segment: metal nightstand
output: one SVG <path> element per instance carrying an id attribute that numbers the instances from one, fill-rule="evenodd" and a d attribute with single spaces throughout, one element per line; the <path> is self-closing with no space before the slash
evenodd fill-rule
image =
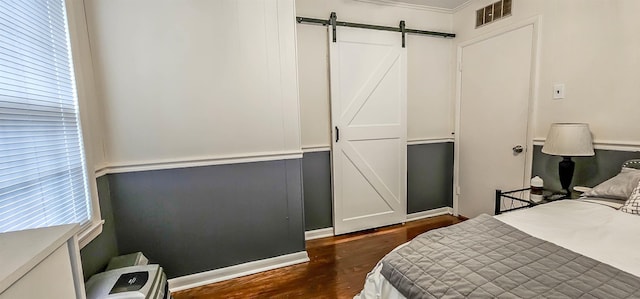
<path id="1" fill-rule="evenodd" d="M 570 199 L 574 199 L 579 197 L 580 193 L 574 192 L 568 194 L 555 190 L 543 189 L 543 199 L 538 202 L 531 200 L 530 188 L 514 190 L 504 191 L 496 189 L 495 194 L 495 208 L 494 212 L 496 216 L 502 213 L 531 207 L 559 200 Z M 504 199 L 510 200 L 510 204 L 506 204 L 505 205 Z M 506 205 L 507 209 L 503 209 Z"/>

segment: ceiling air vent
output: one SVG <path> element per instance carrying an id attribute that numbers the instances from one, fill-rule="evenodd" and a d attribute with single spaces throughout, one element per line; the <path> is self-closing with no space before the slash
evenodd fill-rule
<path id="1" fill-rule="evenodd" d="M 476 11 L 476 28 L 500 19 L 507 16 L 511 16 L 512 0 L 502 0 L 487 6 Z"/>

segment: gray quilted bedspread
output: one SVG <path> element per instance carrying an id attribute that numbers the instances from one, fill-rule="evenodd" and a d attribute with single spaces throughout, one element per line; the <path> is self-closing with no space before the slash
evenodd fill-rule
<path id="1" fill-rule="evenodd" d="M 382 275 L 404 295 L 409 298 L 616 298 L 640 298 L 640 278 L 546 241 L 531 236 L 487 215 L 483 215 L 456 225 L 424 233 L 402 248 L 387 255 L 383 260 Z"/>

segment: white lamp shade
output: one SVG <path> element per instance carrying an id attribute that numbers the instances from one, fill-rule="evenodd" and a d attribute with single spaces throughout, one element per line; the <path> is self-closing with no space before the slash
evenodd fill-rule
<path id="1" fill-rule="evenodd" d="M 542 149 L 542 152 L 550 155 L 565 156 L 591 156 L 595 155 L 593 147 L 593 143 L 591 133 L 588 124 L 584 123 L 554 123 L 551 126 L 546 140 Z"/>

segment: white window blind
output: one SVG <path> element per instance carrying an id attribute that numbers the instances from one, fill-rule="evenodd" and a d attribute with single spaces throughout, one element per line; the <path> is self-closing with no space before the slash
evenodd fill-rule
<path id="1" fill-rule="evenodd" d="M 47 0 L 18 1 L 1 0 L 0 5 L 0 232 L 10 231 L 72 223 L 86 223 L 90 218 L 90 202 L 87 191 L 84 156 L 79 122 L 75 82 L 71 57 L 64 0 Z"/>

